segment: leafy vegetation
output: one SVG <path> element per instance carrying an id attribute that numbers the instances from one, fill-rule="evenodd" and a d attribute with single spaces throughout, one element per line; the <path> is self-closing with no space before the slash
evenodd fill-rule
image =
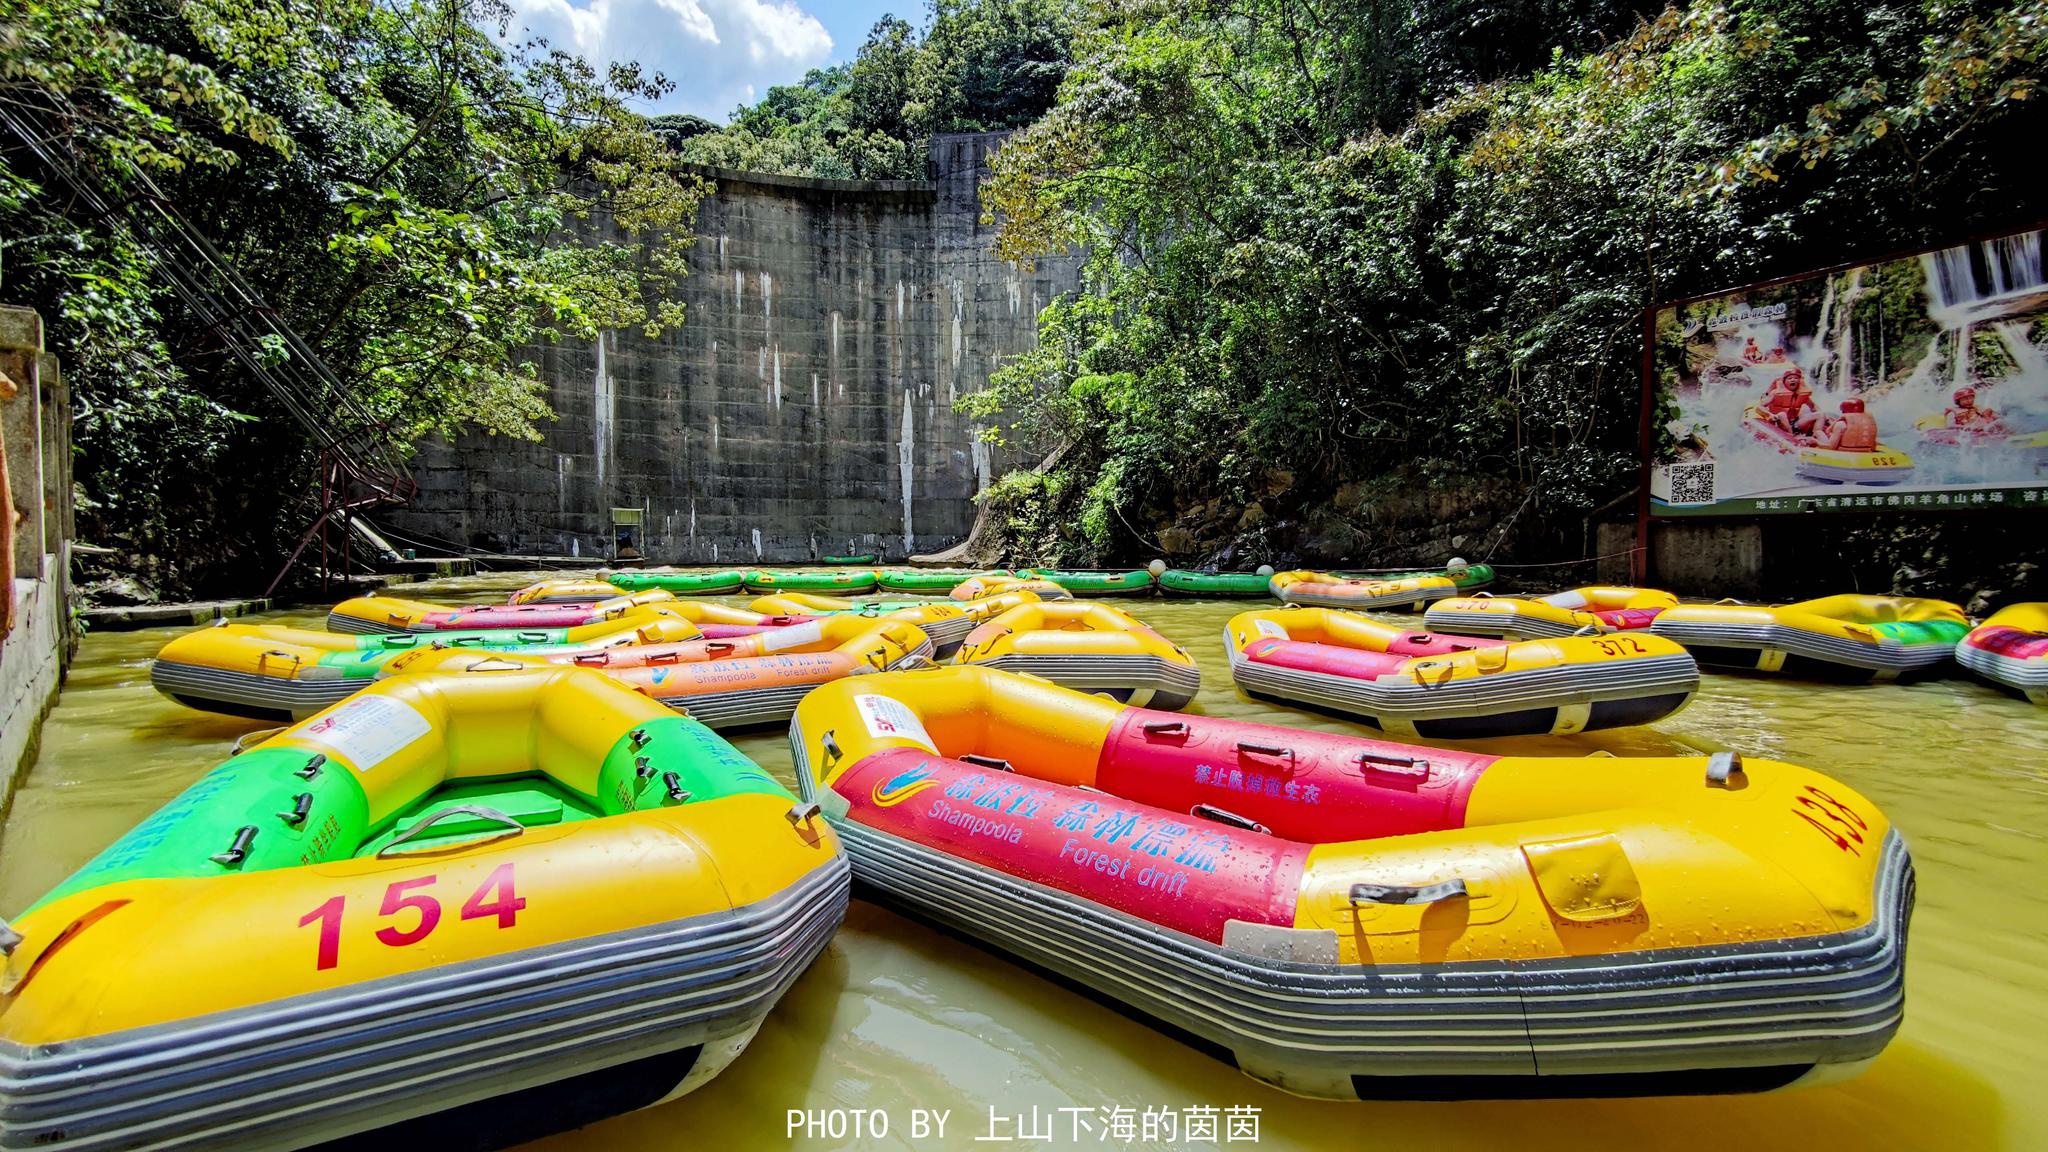
<path id="1" fill-rule="evenodd" d="M 697 163 L 743 170 L 836 179 L 923 179 L 926 141 L 933 133 L 988 131 L 1021 127 L 1049 108 L 1069 62 L 1072 4 L 1067 0 L 934 0 L 923 33 L 894 15 L 877 22 L 852 62 L 811 71 L 800 84 L 774 87 L 756 104 L 736 110 L 731 125 L 722 131 L 679 131 L 673 140 L 681 155 Z"/>
<path id="2" fill-rule="evenodd" d="M 996 387 L 963 403 L 1008 438 L 1057 450 L 1032 483 L 1031 514 L 1011 542 L 1048 560 L 1088 562 L 1153 547 L 1132 524 L 1173 525 L 1168 550 L 1201 553 L 1232 540 L 1285 554 L 1299 542 L 1232 516 L 1257 503 L 1265 520 L 1369 500 L 1375 477 L 1507 497 L 1491 515 L 1527 540 L 1579 545 L 1585 513 L 1625 493 L 1635 480 L 1641 311 L 1647 303 L 2032 218 L 2042 116 L 2035 99 L 2048 12 L 2039 0 L 1874 5 L 1833 0 L 1704 0 L 1659 11 L 1597 0 L 1564 0 L 1513 10 L 1462 2 L 1332 5 L 1319 0 L 1104 1 L 1078 16 L 1073 63 L 1052 110 L 999 151 L 987 195 L 1005 256 L 1023 260 L 1078 244 L 1089 252 L 1089 293 L 1046 310 L 1039 349 L 999 373 Z M 1355 532 L 1325 551 L 1368 552 Z M 1070 525 L 1048 543 L 1043 525 Z"/>
<path id="3" fill-rule="evenodd" d="M 510 12 L 496 0 L 28 0 L 0 16 L 0 100 L 29 113 L 118 188 L 145 171 L 307 339 L 397 440 L 470 427 L 525 437 L 549 414 L 530 354 L 536 344 L 630 326 L 656 332 L 683 320 L 672 291 L 703 185 L 627 101 L 660 95 L 667 83 L 628 65 L 605 72 L 538 42 L 506 48 L 498 37 Z M 122 228 L 86 216 L 10 138 L 0 138 L 0 236 L 5 236 L 9 299 L 38 306 L 63 357 L 75 402 L 84 531 L 143 559 L 146 578 L 168 591 L 206 591 L 268 569 L 303 523 L 309 442 L 165 290 L 148 257 Z M 599 236 L 564 228 L 601 206 L 619 227 Z"/>

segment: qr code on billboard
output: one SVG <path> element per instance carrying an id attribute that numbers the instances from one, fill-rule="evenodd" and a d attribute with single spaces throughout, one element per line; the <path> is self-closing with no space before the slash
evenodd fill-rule
<path id="1" fill-rule="evenodd" d="M 1715 465 L 1712 461 L 1672 465 L 1668 468 L 1670 487 L 1669 503 L 1673 505 L 1695 505 L 1715 503 Z"/>

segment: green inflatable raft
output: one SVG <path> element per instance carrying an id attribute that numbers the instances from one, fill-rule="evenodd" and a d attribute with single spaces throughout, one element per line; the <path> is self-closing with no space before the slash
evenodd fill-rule
<path id="1" fill-rule="evenodd" d="M 873 553 L 847 556 L 826 556 L 821 559 L 823 564 L 836 566 L 871 566 L 878 562 L 879 557 Z"/>
<path id="2" fill-rule="evenodd" d="M 1252 573 L 1228 573 L 1185 570 L 1168 570 L 1158 577 L 1158 586 L 1165 595 L 1185 597 L 1242 598 L 1267 598 L 1271 596 L 1268 576 Z"/>
<path id="3" fill-rule="evenodd" d="M 871 569 L 840 572 L 788 571 L 754 570 L 744 574 L 744 586 L 748 592 L 765 595 L 787 592 L 806 592 L 842 596 L 855 596 L 874 592 L 879 574 Z"/>
<path id="4" fill-rule="evenodd" d="M 1148 594 L 1153 586 L 1153 578 L 1150 572 L 1142 569 L 1127 571 L 1078 571 L 1043 569 L 1028 569 L 1020 575 L 1047 580 L 1060 585 L 1075 597 L 1118 596 L 1139 596 Z"/>
<path id="5" fill-rule="evenodd" d="M 714 596 L 739 594 L 745 586 L 745 575 L 738 570 L 701 571 L 636 570 L 616 572 L 606 578 L 614 587 L 630 592 L 653 589 L 665 590 L 680 596 Z"/>
<path id="6" fill-rule="evenodd" d="M 881 590 L 888 593 L 945 596 L 966 579 L 982 576 L 999 575 L 1004 573 L 986 570 L 887 569 L 879 572 L 878 583 Z"/>

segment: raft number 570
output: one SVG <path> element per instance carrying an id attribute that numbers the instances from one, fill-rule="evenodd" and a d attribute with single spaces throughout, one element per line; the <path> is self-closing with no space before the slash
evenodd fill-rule
<path id="1" fill-rule="evenodd" d="M 401 927 L 396 921 L 376 930 L 375 937 L 388 947 L 403 947 L 417 943 L 428 937 L 441 922 L 441 904 L 435 897 L 419 890 L 432 886 L 438 878 L 432 874 L 392 882 L 385 891 L 380 910 L 382 916 L 396 918 L 409 911 L 417 914 L 417 920 L 409 927 Z M 513 862 L 500 863 L 462 905 L 459 919 L 466 920 L 495 917 L 500 929 L 514 927 L 517 913 L 526 907 L 526 900 L 515 893 Z M 299 919 L 299 927 L 319 925 L 316 971 L 338 967 L 341 926 L 347 895 L 335 895 Z"/>

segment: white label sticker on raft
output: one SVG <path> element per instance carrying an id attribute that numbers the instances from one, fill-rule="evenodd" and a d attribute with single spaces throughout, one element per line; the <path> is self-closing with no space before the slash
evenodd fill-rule
<path id="1" fill-rule="evenodd" d="M 818 619 L 802 624 L 792 625 L 771 629 L 764 633 L 764 650 L 771 653 L 821 641 L 823 637 L 823 622 Z"/>
<path id="2" fill-rule="evenodd" d="M 1259 635 L 1269 637 L 1288 639 L 1288 633 L 1278 622 L 1266 619 L 1258 619 L 1253 622 L 1255 628 Z"/>
<path id="3" fill-rule="evenodd" d="M 878 738 L 891 738 L 915 741 L 936 755 L 937 749 L 917 716 L 903 704 L 891 698 L 875 695 L 856 695 L 855 700 L 856 708 L 871 736 Z"/>
<path id="4" fill-rule="evenodd" d="M 324 745 L 361 772 L 368 771 L 431 730 L 431 725 L 421 713 L 403 702 L 386 696 L 366 695 L 353 698 L 303 726 L 292 734 L 308 741 Z"/>

